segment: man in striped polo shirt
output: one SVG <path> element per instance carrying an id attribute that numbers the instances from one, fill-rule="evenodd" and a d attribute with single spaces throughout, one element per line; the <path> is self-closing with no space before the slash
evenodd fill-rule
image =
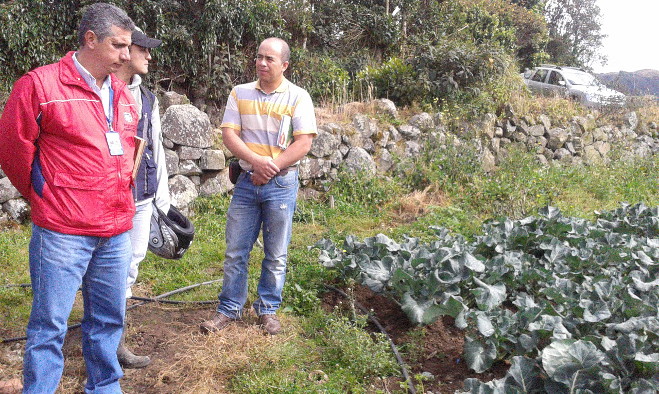
<path id="1" fill-rule="evenodd" d="M 309 95 L 305 90 L 289 82 L 282 73 L 289 67 L 290 49 L 284 39 L 268 38 L 260 44 L 255 62 L 258 81 L 235 86 L 228 99 L 221 127 L 224 144 L 238 159 L 243 172 L 238 178 L 227 214 L 226 237 L 227 246 L 224 267 L 224 279 L 217 312 L 213 318 L 200 324 L 202 332 L 213 332 L 221 330 L 240 317 L 247 298 L 247 282 L 249 255 L 262 227 L 263 230 L 264 256 L 258 288 L 258 297 L 252 306 L 259 317 L 259 323 L 269 335 L 275 335 L 280 331 L 281 325 L 275 313 L 280 306 L 285 279 L 288 245 L 291 238 L 293 217 L 299 183 L 297 165 L 310 149 L 313 138 L 317 133 L 313 104 Z"/>

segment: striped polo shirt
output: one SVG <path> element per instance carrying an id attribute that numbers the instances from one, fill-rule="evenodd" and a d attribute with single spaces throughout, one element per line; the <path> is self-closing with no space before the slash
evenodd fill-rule
<path id="1" fill-rule="evenodd" d="M 229 96 L 220 128 L 230 128 L 236 130 L 242 139 L 251 150 L 260 155 L 275 158 L 283 151 L 277 145 L 277 138 L 282 118 L 288 115 L 291 119 L 292 135 L 317 134 L 316 122 L 313 104 L 309 94 L 303 89 L 285 79 L 273 93 L 266 94 L 260 87 L 259 81 L 238 85 L 234 87 Z M 249 163 L 241 160 L 241 166 L 247 170 L 251 169 Z"/>

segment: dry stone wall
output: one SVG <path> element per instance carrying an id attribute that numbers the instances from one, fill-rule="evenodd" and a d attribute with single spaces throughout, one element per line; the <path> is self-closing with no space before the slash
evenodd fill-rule
<path id="1" fill-rule="evenodd" d="M 300 163 L 300 178 L 303 188 L 321 190 L 325 184 L 337 179 L 339 169 L 343 167 L 348 171 L 364 171 L 373 175 L 383 175 L 391 172 L 396 162 L 395 158 L 412 158 L 420 154 L 427 144 L 442 147 L 449 143 L 457 145 L 467 142 L 479 147 L 482 167 L 487 171 L 494 171 L 511 146 L 519 145 L 535 153 L 538 160 L 545 164 L 589 165 L 608 161 L 613 146 L 623 147 L 623 160 L 656 155 L 659 150 L 659 141 L 655 122 L 640 128 L 635 112 L 628 112 L 622 125 L 598 125 L 593 116 L 576 117 L 565 125 L 556 125 L 545 115 L 540 115 L 535 119 L 517 116 L 509 107 L 501 118 L 489 113 L 479 121 L 466 124 L 459 131 L 449 132 L 440 114 L 419 113 L 413 116 L 405 123 L 401 124 L 396 106 L 390 100 L 380 99 L 369 103 L 375 114 L 356 113 L 349 122 L 341 123 L 332 122 L 319 124 L 318 133 L 307 156 Z M 233 187 L 228 178 L 227 161 L 233 156 L 220 142 L 220 129 L 213 126 L 207 114 L 196 108 L 183 96 L 170 92 L 161 97 L 162 127 L 170 189 L 173 204 L 187 213 L 192 202 L 199 197 L 230 193 Z M 0 222 L 23 222 L 29 219 L 29 206 L 0 170 Z M 396 119 L 396 126 L 376 120 L 385 118 Z"/>

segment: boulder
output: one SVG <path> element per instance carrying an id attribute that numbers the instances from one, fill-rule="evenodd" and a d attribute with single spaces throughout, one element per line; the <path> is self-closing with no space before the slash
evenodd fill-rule
<path id="1" fill-rule="evenodd" d="M 533 125 L 527 128 L 526 127 L 527 135 L 534 136 L 544 136 L 546 131 L 545 126 L 541 124 L 537 124 L 539 125 Z"/>
<path id="2" fill-rule="evenodd" d="M 179 174 L 179 158 L 176 152 L 165 148 L 165 159 L 167 172 L 170 177 Z"/>
<path id="3" fill-rule="evenodd" d="M 593 130 L 592 134 L 593 138 L 593 142 L 600 141 L 607 141 L 609 140 L 609 136 L 612 129 L 611 127 L 606 126 L 604 127 L 600 127 Z"/>
<path id="4" fill-rule="evenodd" d="M 584 147 L 583 159 L 585 164 L 599 164 L 603 162 L 602 157 L 601 155 L 596 148 L 592 145 L 588 145 Z"/>
<path id="5" fill-rule="evenodd" d="M 382 149 L 379 153 L 375 160 L 376 164 L 377 173 L 382 174 L 386 173 L 393 168 L 394 164 L 394 159 L 390 152 L 386 149 Z"/>
<path id="6" fill-rule="evenodd" d="M 204 150 L 200 158 L 199 162 L 199 166 L 201 170 L 206 171 L 213 171 L 220 170 L 224 169 L 226 165 L 226 161 L 224 153 L 222 150 Z"/>
<path id="7" fill-rule="evenodd" d="M 371 156 L 368 152 L 362 148 L 358 147 L 354 147 L 349 150 L 343 163 L 347 170 L 353 172 L 358 172 L 362 171 L 370 175 L 374 175 L 376 172 L 376 166 L 375 162 Z"/>
<path id="8" fill-rule="evenodd" d="M 21 197 L 20 192 L 13 186 L 8 178 L 0 178 L 0 204 L 4 203 L 12 199 L 15 199 Z"/>
<path id="9" fill-rule="evenodd" d="M 353 125 L 357 131 L 363 139 L 370 139 L 373 135 L 377 133 L 378 129 L 376 121 L 368 116 L 361 114 L 357 114 L 353 119 Z"/>
<path id="10" fill-rule="evenodd" d="M 495 115 L 491 113 L 487 113 L 480 122 L 480 129 L 482 134 L 490 139 L 494 138 L 496 134 L 496 121 L 497 119 Z M 501 132 L 502 134 L 502 129 Z"/>
<path id="11" fill-rule="evenodd" d="M 330 171 L 331 167 L 331 161 L 323 159 L 313 158 L 306 157 L 300 161 L 299 170 L 299 177 L 301 180 L 320 179 L 328 175 Z"/>
<path id="12" fill-rule="evenodd" d="M 182 175 L 175 175 L 174 177 L 170 178 L 168 182 L 170 193 L 171 203 L 182 211 L 186 215 L 190 213 L 189 206 L 199 195 L 196 187 L 192 180 Z"/>
<path id="13" fill-rule="evenodd" d="M 392 100 L 386 99 L 376 99 L 371 102 L 373 105 L 376 113 L 388 115 L 397 120 L 398 115 L 396 106 Z"/>
<path id="14" fill-rule="evenodd" d="M 229 171 L 227 167 L 223 171 L 218 172 L 212 176 L 204 178 L 201 182 L 199 189 L 199 196 L 211 196 L 221 194 L 225 194 L 234 188 L 234 186 L 229 179 Z"/>
<path id="15" fill-rule="evenodd" d="M 546 115 L 545 114 L 541 114 L 538 118 L 541 124 L 543 125 L 546 130 L 549 130 L 551 127 L 551 122 L 550 118 Z"/>
<path id="16" fill-rule="evenodd" d="M 482 154 L 481 157 L 481 165 L 484 171 L 489 173 L 493 172 L 496 168 L 496 158 L 494 154 L 488 149 L 484 149 Z"/>
<path id="17" fill-rule="evenodd" d="M 635 130 L 638 125 L 638 117 L 635 111 L 632 111 L 624 115 L 624 124 L 625 126 L 631 128 L 629 129 Z"/>
<path id="18" fill-rule="evenodd" d="M 421 134 L 421 130 L 418 128 L 414 126 L 410 125 L 402 125 L 398 127 L 398 131 L 400 132 L 401 136 L 407 139 L 415 140 L 418 139 Z"/>
<path id="19" fill-rule="evenodd" d="M 169 107 L 173 105 L 179 105 L 190 104 L 190 100 L 184 95 L 179 94 L 173 91 L 168 91 L 161 95 L 159 102 L 160 102 L 160 106 L 161 110 L 165 110 Z"/>
<path id="20" fill-rule="evenodd" d="M 424 132 L 427 132 L 431 130 L 435 127 L 434 121 L 431 115 L 425 112 L 412 116 L 409 120 L 408 123 Z"/>
<path id="21" fill-rule="evenodd" d="M 310 150 L 310 154 L 318 158 L 329 156 L 333 153 L 338 150 L 341 141 L 339 137 L 331 132 L 331 128 L 324 126 L 320 126 L 318 129 L 318 135 L 314 139 Z"/>
<path id="22" fill-rule="evenodd" d="M 202 174 L 202 171 L 196 163 L 195 161 L 191 160 L 179 160 L 179 174 L 184 175 L 189 177 L 192 176 L 198 176 Z"/>
<path id="23" fill-rule="evenodd" d="M 162 120 L 162 131 L 164 136 L 176 144 L 199 148 L 208 148 L 212 146 L 216 135 L 214 130 L 211 125 L 208 115 L 188 103 L 184 105 L 172 105 L 166 110 Z"/>
<path id="24" fill-rule="evenodd" d="M 560 128 L 552 128 L 547 131 L 548 138 L 547 143 L 547 147 L 552 150 L 556 150 L 562 148 L 569 137 L 568 133 L 564 129 Z"/>
<path id="25" fill-rule="evenodd" d="M 406 141 L 405 144 L 405 148 L 404 152 L 406 156 L 411 157 L 417 157 L 421 152 L 421 145 L 418 143 L 414 141 Z"/>
<path id="26" fill-rule="evenodd" d="M 180 145 L 176 150 L 178 156 L 180 160 L 195 160 L 199 159 L 204 151 L 203 149 L 186 146 Z"/>
<path id="27" fill-rule="evenodd" d="M 30 212 L 30 207 L 26 200 L 19 198 L 9 200 L 2 204 L 3 211 L 7 213 L 11 219 L 19 223 L 23 223 L 29 218 Z"/>

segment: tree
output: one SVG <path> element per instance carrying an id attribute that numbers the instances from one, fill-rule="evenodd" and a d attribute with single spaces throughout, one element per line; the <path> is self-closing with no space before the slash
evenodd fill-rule
<path id="1" fill-rule="evenodd" d="M 550 40 L 546 48 L 552 61 L 558 64 L 589 67 L 596 62 L 604 62 L 606 58 L 598 53 L 602 45 L 602 41 L 606 36 L 601 32 L 600 9 L 596 4 L 596 0 L 549 0 L 545 6 L 544 12 L 549 32 Z"/>
<path id="2" fill-rule="evenodd" d="M 510 0 L 510 3 L 518 5 L 528 9 L 532 9 L 542 1 L 540 0 Z"/>

